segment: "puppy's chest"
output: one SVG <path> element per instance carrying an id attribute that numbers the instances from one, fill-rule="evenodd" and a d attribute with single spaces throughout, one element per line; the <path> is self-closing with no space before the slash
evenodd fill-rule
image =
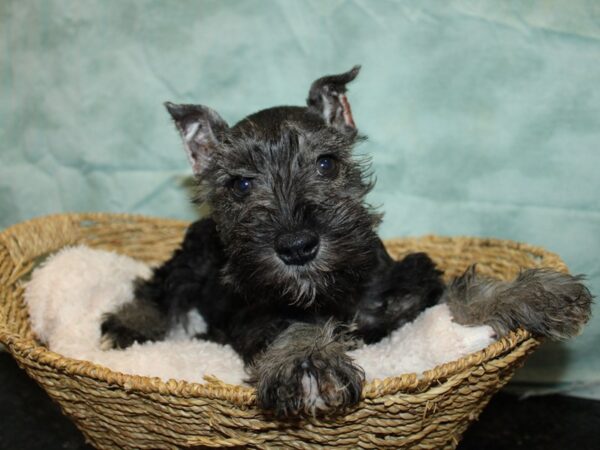
<path id="1" fill-rule="evenodd" d="M 307 307 L 300 307 L 292 305 L 282 305 L 278 309 L 280 313 L 296 320 L 312 323 L 324 323 L 331 320 L 341 324 L 348 324 L 355 323 L 358 317 L 362 314 L 360 308 L 360 298 L 357 293 L 347 293 L 344 298 L 334 300 L 330 298 L 317 298 L 311 306 Z"/>

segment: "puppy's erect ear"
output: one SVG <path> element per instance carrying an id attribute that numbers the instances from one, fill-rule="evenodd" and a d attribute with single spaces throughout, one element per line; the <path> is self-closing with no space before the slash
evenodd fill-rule
<path id="1" fill-rule="evenodd" d="M 350 105 L 345 94 L 347 90 L 345 85 L 355 79 L 360 70 L 360 66 L 357 65 L 347 72 L 341 74 L 326 76 L 316 80 L 312 85 L 310 89 L 307 101 L 308 107 L 321 115 L 327 124 L 345 132 L 356 132 L 356 127 L 353 119 Z"/>
<path id="2" fill-rule="evenodd" d="M 228 124 L 213 110 L 207 107 L 200 105 L 193 105 L 185 104 L 181 105 L 165 102 L 165 106 L 173 119 L 179 132 L 180 132 L 189 159 L 195 174 L 199 174 L 206 166 L 213 150 L 216 148 L 222 138 L 224 132 L 228 130 Z"/>

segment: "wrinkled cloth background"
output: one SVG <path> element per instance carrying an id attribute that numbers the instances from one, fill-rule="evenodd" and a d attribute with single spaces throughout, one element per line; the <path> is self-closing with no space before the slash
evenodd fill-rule
<path id="1" fill-rule="evenodd" d="M 587 273 L 592 291 L 600 294 L 600 88 L 600 3 L 593 0 L 484 2 L 475 1 L 423 2 L 349 0 L 288 2 L 284 1 L 4 1 L 0 2 L 0 228 L 40 215 L 72 211 L 113 211 L 192 219 L 198 216 L 188 200 L 185 178 L 191 173 L 177 135 L 161 103 L 166 100 L 203 103 L 216 109 L 230 124 L 259 109 L 279 104 L 303 104 L 312 80 L 362 63 L 364 69 L 349 90 L 356 123 L 369 138 L 358 150 L 372 155 L 378 183 L 369 200 L 387 213 L 380 232 L 384 237 L 429 234 L 490 236 L 528 242 L 559 253 L 575 273 Z M 584 334 L 570 343 L 545 345 L 516 376 L 513 386 L 541 392 L 555 390 L 600 398 L 600 313 L 596 314 Z"/>

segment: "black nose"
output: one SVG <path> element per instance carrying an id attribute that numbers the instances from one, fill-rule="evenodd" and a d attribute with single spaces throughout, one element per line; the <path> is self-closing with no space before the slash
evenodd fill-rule
<path id="1" fill-rule="evenodd" d="M 317 234 L 308 230 L 296 231 L 298 232 L 284 233 L 278 236 L 275 241 L 275 249 L 280 259 L 287 265 L 304 265 L 315 257 L 319 248 L 319 238 Z"/>

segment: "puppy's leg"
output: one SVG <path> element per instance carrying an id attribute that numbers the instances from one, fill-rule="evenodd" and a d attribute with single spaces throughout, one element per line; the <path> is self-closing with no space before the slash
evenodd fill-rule
<path id="1" fill-rule="evenodd" d="M 202 314 L 215 303 L 215 299 L 219 299 L 223 302 L 227 296 L 219 286 L 219 272 L 223 258 L 222 247 L 218 238 L 214 221 L 206 219 L 194 223 L 189 227 L 181 246 L 167 262 L 153 270 L 153 276 L 146 280 L 138 279 L 135 284 L 134 301 L 123 306 L 118 310 L 106 316 L 101 326 L 101 344 L 103 349 L 116 348 L 124 348 L 135 342 L 156 341 L 164 338 L 173 324 L 180 323 L 190 310 L 196 309 Z"/>
<path id="2" fill-rule="evenodd" d="M 357 334 L 367 343 L 376 342 L 388 335 L 394 330 L 416 318 L 424 309 L 437 304 L 444 290 L 444 284 L 441 277 L 442 273 L 425 253 L 413 253 L 408 255 L 400 261 L 393 261 L 382 246 L 379 254 L 380 258 L 379 266 L 374 272 L 371 280 L 358 305 L 355 320 L 357 327 Z"/>
<path id="3" fill-rule="evenodd" d="M 105 315 L 104 319 L 101 325 L 101 341 L 100 345 L 103 350 L 118 348 L 122 349 L 130 346 L 135 342 L 142 343 L 148 341 L 156 341 L 164 339 L 168 328 L 168 323 L 167 316 L 157 308 L 155 304 L 141 299 L 135 299 L 134 301 L 126 304 L 121 307 L 115 312 Z"/>
<path id="4" fill-rule="evenodd" d="M 259 407 L 272 411 L 279 416 L 293 416 L 301 414 L 314 415 L 318 413 L 327 413 L 339 411 L 359 401 L 364 380 L 364 373 L 345 352 L 352 347 L 352 343 L 336 332 L 334 324 L 316 325 L 296 322 L 280 334 L 264 353 L 259 356 L 251 367 L 252 382 L 256 387 Z"/>
<path id="5" fill-rule="evenodd" d="M 578 334 L 591 315 L 592 294 L 581 282 L 582 277 L 561 273 L 547 269 L 529 269 L 522 272 L 514 281 L 506 282 L 491 279 L 477 275 L 473 265 L 461 276 L 457 278 L 449 285 L 444 297 L 456 322 L 465 325 L 477 325 L 486 324 L 492 327 L 499 338 L 520 326 L 535 335 L 548 337 L 555 340 L 563 340 Z"/>

